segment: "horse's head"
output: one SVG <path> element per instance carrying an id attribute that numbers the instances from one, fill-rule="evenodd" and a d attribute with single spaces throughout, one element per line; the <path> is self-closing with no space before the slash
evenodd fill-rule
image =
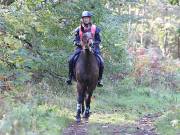
<path id="1" fill-rule="evenodd" d="M 89 50 L 91 53 L 93 45 L 92 42 L 93 40 L 91 32 L 85 32 L 87 33 L 83 33 L 82 38 L 82 42 L 81 40 L 82 44 L 81 42 L 82 46 L 82 49 L 85 50 Z"/>

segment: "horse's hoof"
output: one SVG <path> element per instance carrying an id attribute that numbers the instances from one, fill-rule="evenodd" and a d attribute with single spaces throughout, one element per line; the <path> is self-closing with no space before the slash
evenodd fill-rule
<path id="1" fill-rule="evenodd" d="M 81 120 L 81 117 L 80 116 L 76 116 L 76 121 L 78 124 Z"/>
<path id="2" fill-rule="evenodd" d="M 81 118 L 76 118 L 76 122 L 79 123 L 81 122 Z"/>
<path id="3" fill-rule="evenodd" d="M 89 118 L 90 114 L 89 116 L 89 111 L 87 114 L 86 111 L 83 115 L 83 118 Z"/>

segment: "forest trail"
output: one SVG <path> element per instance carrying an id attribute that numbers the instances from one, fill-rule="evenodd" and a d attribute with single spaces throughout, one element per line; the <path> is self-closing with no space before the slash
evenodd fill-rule
<path id="1" fill-rule="evenodd" d="M 77 123 L 75 122 L 70 124 L 69 127 L 64 130 L 63 135 L 87 135 L 88 133 L 88 120 L 82 119 L 83 120 L 79 123 Z"/>
<path id="2" fill-rule="evenodd" d="M 149 114 L 145 115 L 139 119 L 133 124 L 123 124 L 116 125 L 109 123 L 93 123 L 94 125 L 92 126 L 97 126 L 98 131 L 95 131 L 95 134 L 102 135 L 159 135 L 156 131 L 156 129 L 153 123 L 154 123 L 156 119 L 162 115 L 161 113 L 157 113 L 153 114 Z M 69 127 L 64 130 L 63 135 L 87 135 L 90 133 L 91 135 L 91 131 L 88 130 L 89 122 L 90 121 L 86 120 L 83 119 L 81 123 L 77 123 L 75 122 L 70 124 Z"/>

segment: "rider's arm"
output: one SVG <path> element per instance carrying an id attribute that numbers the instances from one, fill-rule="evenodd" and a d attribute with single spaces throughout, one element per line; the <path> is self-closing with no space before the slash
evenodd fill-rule
<path id="1" fill-rule="evenodd" d="M 94 40 L 94 44 L 95 46 L 99 46 L 99 45 L 101 42 L 100 32 L 100 28 L 96 27 L 96 30 Z"/>
<path id="2" fill-rule="evenodd" d="M 79 48 L 80 46 L 80 40 L 79 31 L 79 27 L 75 29 L 74 40 L 73 41 L 74 45 L 78 46 Z"/>

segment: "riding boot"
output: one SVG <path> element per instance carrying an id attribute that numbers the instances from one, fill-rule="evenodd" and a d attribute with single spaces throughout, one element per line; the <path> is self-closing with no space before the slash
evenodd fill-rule
<path id="1" fill-rule="evenodd" d="M 99 71 L 99 76 L 97 86 L 99 87 L 103 87 L 102 78 L 104 67 L 104 65 L 101 65 Z"/>
<path id="2" fill-rule="evenodd" d="M 73 61 L 71 59 L 69 62 L 69 73 L 68 80 L 65 82 L 69 85 L 72 85 L 73 71 Z"/>
<path id="3" fill-rule="evenodd" d="M 68 80 L 65 82 L 69 85 L 72 85 L 72 75 L 73 74 L 69 73 Z M 69 70 L 69 72 L 70 72 L 70 71 Z"/>

